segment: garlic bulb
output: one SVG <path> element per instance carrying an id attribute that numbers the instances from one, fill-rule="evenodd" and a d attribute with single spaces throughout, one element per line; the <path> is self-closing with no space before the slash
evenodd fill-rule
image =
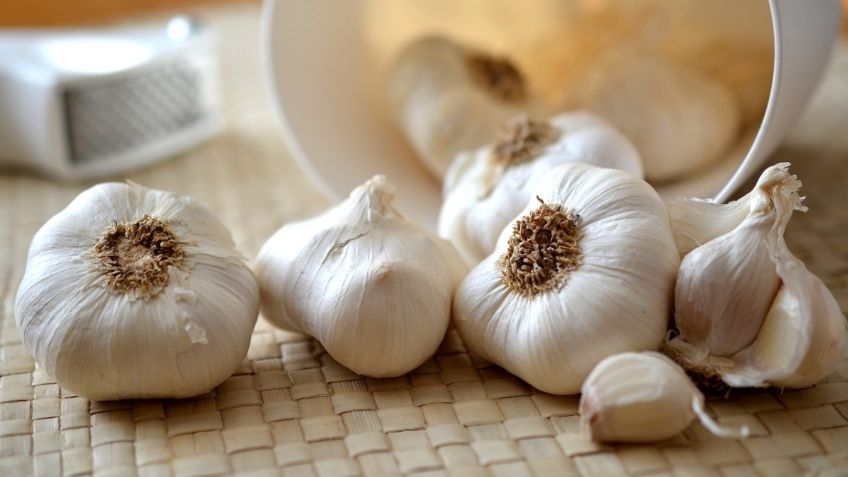
<path id="1" fill-rule="evenodd" d="M 206 392 L 229 377 L 244 360 L 259 307 L 259 294 L 255 278 L 235 248 L 228 230 L 206 209 L 189 198 L 130 184 L 104 183 L 84 191 L 38 231 L 31 242 L 25 274 L 18 290 L 15 307 L 17 327 L 23 342 L 39 364 L 63 387 L 93 400 L 164 397 L 186 397 Z"/>
<path id="2" fill-rule="evenodd" d="M 505 121 L 521 112 L 535 111 L 540 107 L 531 99 L 525 79 L 519 70 L 508 59 L 495 57 L 483 52 L 465 47 L 448 39 L 434 36 L 417 40 L 403 50 L 391 69 L 388 80 L 388 99 L 392 113 L 415 151 L 434 175 L 439 178 L 443 177 L 457 153 L 477 148 L 490 140 Z"/>
<path id="3" fill-rule="evenodd" d="M 824 284 L 814 275 L 788 250 L 783 234 L 794 210 L 806 210 L 799 195 L 800 181 L 788 172 L 789 163 L 780 163 L 765 170 L 752 191 L 736 202 L 723 205 L 694 200 L 679 200 L 670 205 L 679 248 L 685 254 L 679 271 L 675 295 L 676 322 L 680 335 L 669 342 L 670 353 L 686 367 L 705 375 L 717 375 L 730 386 L 767 386 L 803 387 L 818 382 L 833 370 L 842 354 L 845 325 L 839 306 Z"/>
<path id="4" fill-rule="evenodd" d="M 455 323 L 467 346 L 482 357 L 501 366 L 540 390 L 556 394 L 577 394 L 584 379 L 595 365 L 607 356 L 621 352 L 657 349 L 665 335 L 675 275 L 679 262 L 664 204 L 648 184 L 627 172 L 576 163 L 560 166 L 548 172 L 525 209 L 500 235 L 495 251 L 475 267 L 461 283 L 454 298 Z"/>
<path id="5" fill-rule="evenodd" d="M 721 157 L 736 137 L 740 124 L 740 113 L 733 96 L 722 84 L 681 65 L 674 64 L 655 53 L 625 48 L 606 55 L 585 79 L 576 86 L 570 100 L 573 105 L 591 110 L 608 120 L 633 142 L 641 155 L 647 178 L 652 181 L 665 181 L 677 178 L 705 166 Z"/>
<path id="6" fill-rule="evenodd" d="M 715 436 L 738 438 L 748 436 L 749 430 L 744 426 L 738 430 L 725 428 L 716 423 L 704 410 L 704 397 L 688 378 L 684 371 L 668 358 L 657 352 L 631 352 L 610 356 L 599 363 L 592 371 L 582 386 L 579 410 L 584 425 L 588 430 L 593 440 L 603 442 L 655 442 L 673 437 L 688 427 L 696 418 Z"/>
<path id="7" fill-rule="evenodd" d="M 562 113 L 549 121 L 536 121 L 523 114 L 511 120 L 502 131 L 496 142 L 472 152 L 460 154 L 450 169 L 445 182 L 446 197 L 440 212 L 438 228 L 439 234 L 451 240 L 470 263 L 477 263 L 494 250 L 497 237 L 506 225 L 513 220 L 531 198 L 538 183 L 550 169 L 565 163 L 583 162 L 605 167 L 621 169 L 642 178 L 642 167 L 638 154 L 630 142 L 605 121 L 594 115 L 583 112 Z"/>
<path id="8" fill-rule="evenodd" d="M 444 336 L 450 319 L 452 296 L 457 284 L 466 270 L 461 258 L 450 243 L 431 235 L 407 220 L 392 206 L 393 188 L 383 176 L 376 176 L 352 192 L 347 200 L 315 218 L 283 226 L 262 247 L 255 264 L 260 289 L 262 314 L 278 326 L 314 336 L 334 359 L 357 373 L 375 377 L 399 376 L 415 368 L 433 355 Z"/>

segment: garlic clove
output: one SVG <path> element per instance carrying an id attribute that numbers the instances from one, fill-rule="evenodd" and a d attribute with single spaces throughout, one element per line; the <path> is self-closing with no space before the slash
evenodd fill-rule
<path id="1" fill-rule="evenodd" d="M 533 98 L 523 75 L 509 60 L 496 57 L 438 36 L 420 38 L 410 44 L 399 54 L 388 75 L 387 94 L 392 113 L 418 156 L 436 177 L 442 178 L 458 153 L 479 147 L 487 142 L 507 119 L 522 112 L 537 113 L 542 110 L 541 104 Z"/>
<path id="2" fill-rule="evenodd" d="M 814 384 L 833 370 L 841 356 L 844 345 L 845 322 L 837 303 L 824 284 L 790 252 L 783 238 L 784 231 L 794 210 L 806 210 L 799 195 L 800 181 L 788 172 L 789 163 L 780 163 L 765 170 L 752 191 L 741 199 L 725 206 L 700 202 L 677 202 L 672 208 L 679 246 L 682 251 L 705 240 L 685 256 L 682 262 L 676 289 L 676 322 L 681 334 L 668 342 L 669 353 L 693 374 L 710 380 L 717 377 L 730 386 L 769 386 L 802 387 Z M 714 224 L 695 225 L 698 219 L 716 218 Z M 730 232 L 712 237 L 730 227 Z"/>
<path id="3" fill-rule="evenodd" d="M 734 358 L 735 367 L 724 374 L 724 380 L 730 385 L 735 387 L 768 385 L 794 388 L 810 386 L 823 379 L 834 370 L 843 354 L 845 345 L 845 322 L 841 311 L 835 299 L 820 279 L 808 271 L 800 261 L 793 258 L 780 264 L 784 284 L 777 295 L 754 344 Z"/>
<path id="4" fill-rule="evenodd" d="M 736 438 L 748 436 L 748 428 L 731 429 L 720 426 L 704 411 L 704 397 L 691 382 L 683 370 L 667 357 L 655 352 L 614 354 L 600 362 L 592 371 L 582 386 L 579 410 L 583 424 L 593 440 L 603 442 L 621 442 L 638 443 L 655 442 L 671 438 L 684 430 L 697 418 L 715 436 Z"/>
<path id="5" fill-rule="evenodd" d="M 643 160 L 647 178 L 652 181 L 662 182 L 678 178 L 720 159 L 736 137 L 740 124 L 740 112 L 732 93 L 720 83 L 685 66 L 675 64 L 649 49 L 632 47 L 615 49 L 602 56 L 590 72 L 574 86 L 569 103 L 573 106 L 587 109 L 607 119 L 635 144 Z"/>
<path id="6" fill-rule="evenodd" d="M 731 231 L 712 239 L 688 253 L 682 260 L 675 289 L 675 320 L 683 340 L 705 346 L 714 356 L 730 356 L 751 344 L 757 335 L 781 283 L 775 263 L 780 259 L 777 255 L 780 248 L 784 248 L 782 235 L 793 211 L 800 207 L 801 197 L 797 194 L 801 183 L 788 172 L 788 165 L 782 164 L 768 169 L 761 177 L 754 191 L 741 200 L 746 207 L 735 205 L 725 208 L 731 211 L 742 208 L 748 209 L 745 218 Z M 742 214 L 720 215 L 722 224 L 712 231 L 721 230 Z M 700 226 L 698 239 L 708 238 L 706 226 Z"/>
<path id="7" fill-rule="evenodd" d="M 605 357 L 619 352 L 656 349 L 662 341 L 666 329 L 674 278 L 679 262 L 665 208 L 655 191 L 645 182 L 625 172 L 575 163 L 557 167 L 548 173 L 523 211 L 501 233 L 495 251 L 472 269 L 457 289 L 453 303 L 455 324 L 467 347 L 482 357 L 506 369 L 540 390 L 556 394 L 574 394 L 593 367 Z"/>
<path id="8" fill-rule="evenodd" d="M 448 173 L 445 190 L 445 199 L 440 212 L 438 228 L 439 234 L 451 240 L 469 263 L 477 263 L 493 251 L 499 234 L 533 196 L 534 190 L 550 169 L 566 163 L 580 162 L 624 170 L 638 177 L 642 176 L 641 162 L 635 148 L 607 122 L 592 114 L 584 112 L 562 113 L 546 121 L 532 120 L 526 115 L 519 115 L 506 123 L 496 141 L 472 153 L 460 154 Z"/>
<path id="9" fill-rule="evenodd" d="M 675 293 L 675 310 L 676 322 L 681 335 L 688 341 L 705 345 L 715 356 L 730 356 L 752 343 L 756 337 L 780 285 L 780 280 L 771 257 L 767 241 L 771 224 L 767 221 L 750 221 L 694 250 L 684 257 L 680 265 Z"/>
<path id="10" fill-rule="evenodd" d="M 268 320 L 279 326 L 314 336 L 334 359 L 358 373 L 375 377 L 386 377 L 402 375 L 420 365 L 434 353 L 442 340 L 448 326 L 454 289 L 466 270 L 464 262 L 450 244 L 426 232 L 400 215 L 393 207 L 393 188 L 383 176 L 376 176 L 352 192 L 349 198 L 316 218 L 284 226 L 267 241 L 258 255 L 255 266 L 261 294 L 262 311 Z"/>

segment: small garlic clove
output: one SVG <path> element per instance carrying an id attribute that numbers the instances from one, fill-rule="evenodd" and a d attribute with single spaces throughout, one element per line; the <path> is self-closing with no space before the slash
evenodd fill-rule
<path id="1" fill-rule="evenodd" d="M 704 397 L 691 382 L 683 370 L 667 357 L 655 352 L 615 354 L 603 360 L 594 368 L 582 386 L 579 410 L 583 423 L 593 440 L 601 442 L 618 442 L 641 443 L 661 441 L 673 437 L 686 429 L 696 417 L 709 431 L 718 436 L 735 438 L 748 436 L 747 426 L 737 430 L 725 428 L 716 423 L 704 410 Z"/>

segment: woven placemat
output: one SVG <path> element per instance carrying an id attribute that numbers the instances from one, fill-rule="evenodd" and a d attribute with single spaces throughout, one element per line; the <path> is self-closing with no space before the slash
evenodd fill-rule
<path id="1" fill-rule="evenodd" d="M 311 339 L 276 329 L 259 319 L 248 355 L 238 372 L 210 394 L 186 400 L 92 402 L 64 391 L 36 366 L 16 335 L 13 312 L 14 291 L 23 273 L 28 243 L 39 226 L 88 184 L 58 184 L 22 175 L 0 175 L 0 292 L 3 300 L 0 327 L 0 475 L 91 475 L 194 476 L 223 474 L 329 476 L 397 474 L 428 475 L 686 475 L 765 476 L 819 473 L 848 476 L 848 363 L 816 387 L 798 391 L 746 390 L 708 401 L 708 409 L 722 424 L 750 426 L 754 437 L 741 441 L 715 439 L 697 423 L 671 441 L 651 446 L 598 446 L 580 434 L 577 396 L 557 397 L 537 392 L 502 370 L 470 358 L 457 335 L 451 331 L 436 356 L 408 376 L 385 380 L 361 378 L 337 364 Z M 313 214 L 328 205 L 289 158 L 264 96 L 258 68 L 257 9 L 243 6 L 208 11 L 208 21 L 222 32 L 223 76 L 230 123 L 223 136 L 175 160 L 133 174 L 128 178 L 144 185 L 192 195 L 215 210 L 233 232 L 237 244 L 250 257 L 281 223 Z M 848 52 L 846 45 L 839 45 L 836 62 L 803 121 L 773 160 L 790 161 L 804 182 L 810 213 L 795 215 L 787 235 L 791 247 L 833 290 L 843 310 L 848 309 Z"/>

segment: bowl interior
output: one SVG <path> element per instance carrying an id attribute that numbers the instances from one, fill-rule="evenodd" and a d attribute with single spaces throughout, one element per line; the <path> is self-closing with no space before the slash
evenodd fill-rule
<path id="1" fill-rule="evenodd" d="M 266 4 L 264 31 L 269 87 L 278 108 L 290 151 L 327 195 L 336 200 L 376 173 L 384 173 L 397 187 L 397 205 L 408 217 L 430 228 L 434 228 L 441 200 L 441 185 L 425 170 L 390 117 L 384 97 L 385 75 L 392 58 L 407 42 L 426 33 L 440 33 L 514 57 L 527 74 L 532 84 L 551 85 L 560 79 L 533 65 L 551 65 L 544 59 L 568 39 L 560 34 L 609 1 L 569 0 L 467 0 L 461 3 L 450 0 L 349 0 L 341 3 L 330 0 L 273 0 Z M 685 58 L 689 51 L 707 51 L 705 45 L 716 38 L 739 45 L 741 58 L 755 49 L 767 49 L 769 62 L 773 62 L 772 18 L 767 0 L 709 2 L 709 8 L 694 0 L 621 2 L 633 17 L 656 13 L 655 4 L 669 9 L 661 18 L 672 19 L 679 36 L 671 53 Z M 766 64 L 766 78 L 759 86 L 763 104 L 739 135 L 736 144 L 708 169 L 673 183 L 655 185 L 662 196 L 682 195 L 706 197 L 718 193 L 736 171 L 758 133 L 771 86 L 773 64 Z"/>

